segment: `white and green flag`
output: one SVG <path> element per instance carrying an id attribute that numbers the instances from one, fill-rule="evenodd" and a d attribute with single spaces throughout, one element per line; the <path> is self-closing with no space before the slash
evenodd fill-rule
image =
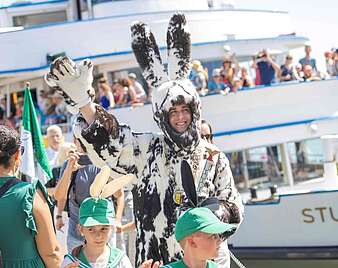
<path id="1" fill-rule="evenodd" d="M 52 176 L 52 175 L 42 138 L 40 126 L 38 122 L 29 87 L 26 87 L 24 97 L 24 104 L 22 118 L 21 140 L 24 147 L 23 155 L 22 155 L 20 171 L 25 175 L 32 181 L 39 179 L 44 185 Z"/>

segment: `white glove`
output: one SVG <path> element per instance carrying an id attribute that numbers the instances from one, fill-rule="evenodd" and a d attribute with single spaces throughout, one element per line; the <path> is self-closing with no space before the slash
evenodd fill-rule
<path id="1" fill-rule="evenodd" d="M 77 64 L 68 57 L 57 58 L 51 65 L 50 68 L 50 72 L 45 75 L 45 80 L 48 85 L 53 88 L 56 89 L 59 94 L 63 96 L 65 101 L 69 106 L 73 107 L 74 113 L 78 109 L 82 107 L 91 102 L 91 98 L 93 93 L 92 85 L 93 79 L 93 73 L 92 75 L 93 67 L 92 62 L 88 59 L 86 59 Z"/>

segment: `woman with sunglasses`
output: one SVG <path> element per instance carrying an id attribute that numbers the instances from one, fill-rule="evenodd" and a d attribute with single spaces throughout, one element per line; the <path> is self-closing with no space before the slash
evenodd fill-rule
<path id="1" fill-rule="evenodd" d="M 43 267 L 60 267 L 62 257 L 58 243 L 53 229 L 53 225 L 49 207 L 49 202 L 48 195 L 43 185 L 37 180 L 32 183 L 22 182 L 16 178 L 16 174 L 20 165 L 21 159 L 21 146 L 19 134 L 14 130 L 2 125 L 0 127 L 0 209 L 1 213 L 0 230 L 0 237 L 1 267 L 7 268 L 12 267 L 38 268 Z"/>
<path id="2" fill-rule="evenodd" d="M 297 72 L 292 62 L 293 59 L 291 55 L 287 55 L 285 59 L 285 63 L 284 64 L 280 66 L 281 71 L 280 74 L 280 81 L 283 82 L 295 80 L 301 80 L 298 76 Z"/>
<path id="3" fill-rule="evenodd" d="M 206 120 L 202 120 L 201 123 L 201 138 L 206 140 L 208 142 L 212 144 L 214 144 L 213 139 L 213 135 L 211 126 Z"/>

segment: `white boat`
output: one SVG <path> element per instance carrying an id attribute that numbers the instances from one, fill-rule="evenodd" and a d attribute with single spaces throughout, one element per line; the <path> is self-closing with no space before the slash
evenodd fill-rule
<path id="1" fill-rule="evenodd" d="M 252 200 L 248 193 L 243 194 L 246 205 L 246 217 L 239 230 L 229 243 L 238 256 L 245 259 L 266 258 L 296 259 L 309 258 L 338 260 L 338 183 L 333 139 L 324 137 L 338 134 L 338 116 L 337 112 L 338 94 L 338 79 L 306 83 L 286 83 L 269 87 L 260 87 L 241 91 L 236 94 L 220 95 L 209 95 L 202 98 L 203 116 L 214 128 L 216 144 L 225 152 L 236 152 L 269 145 L 280 145 L 280 155 L 283 161 L 283 179 L 290 186 L 278 188 L 278 193 L 270 198 L 269 190 L 258 191 L 258 199 Z M 275 56 L 279 62 L 292 50 L 302 47 L 308 39 L 295 35 L 288 14 L 284 12 L 237 9 L 226 1 L 198 0 L 174 0 L 86 1 L 91 4 L 86 10 L 80 11 L 75 7 L 76 1 L 56 0 L 45 1 L 39 0 L 0 8 L 0 28 L 9 27 L 11 31 L 6 30 L 0 31 L 0 93 L 9 97 L 11 93 L 21 91 L 25 81 L 30 81 L 38 99 L 40 90 L 48 89 L 41 77 L 48 69 L 50 59 L 63 53 L 78 61 L 85 58 L 91 58 L 96 66 L 95 72 L 104 76 L 110 80 L 131 70 L 140 75 L 130 47 L 130 23 L 138 19 L 150 24 L 163 53 L 165 45 L 165 37 L 168 20 L 172 13 L 178 10 L 185 13 L 192 33 L 192 57 L 201 60 L 211 70 L 219 64 L 229 49 L 235 53 L 239 62 L 248 62 L 255 53 L 263 48 L 268 48 L 277 52 Z M 323 137 L 326 148 L 324 168 L 324 177 L 298 184 L 293 179 L 288 143 Z M 120 121 L 130 124 L 135 131 L 159 131 L 152 119 L 151 105 L 115 109 L 114 113 Z M 246 170 L 245 185 L 250 184 Z M 82 21 L 76 20 L 81 15 Z"/>
<path id="2" fill-rule="evenodd" d="M 236 152 L 258 147 L 273 145 L 279 145 L 283 166 L 283 180 L 287 186 L 278 187 L 278 193 L 271 196 L 268 186 L 264 189 L 258 191 L 258 198 L 252 199 L 248 192 L 243 192 L 243 199 L 245 203 L 245 218 L 238 231 L 230 240 L 229 244 L 235 254 L 242 260 L 270 259 L 287 260 L 322 259 L 326 264 L 326 260 L 335 260 L 334 266 L 338 264 L 338 202 L 338 178 L 335 158 L 337 153 L 338 115 L 337 111 L 338 91 L 338 79 L 333 79 L 317 82 L 282 84 L 269 87 L 257 88 L 241 91 L 235 94 L 222 95 L 218 94 L 202 97 L 203 116 L 213 127 L 216 144 L 225 152 Z M 324 176 L 300 183 L 294 182 L 287 143 L 297 142 L 316 138 L 321 138 L 325 151 Z M 131 107 L 116 109 L 114 113 L 120 121 L 128 123 L 135 131 L 158 131 L 157 127 L 151 118 L 152 113 L 150 104 L 143 107 Z"/>

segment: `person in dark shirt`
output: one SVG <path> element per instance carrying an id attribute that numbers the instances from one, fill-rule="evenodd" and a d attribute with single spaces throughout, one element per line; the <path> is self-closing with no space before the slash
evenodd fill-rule
<path id="1" fill-rule="evenodd" d="M 257 55 L 256 63 L 259 70 L 260 76 L 260 85 L 266 85 L 266 86 L 270 85 L 275 82 L 275 78 L 276 74 L 278 78 L 280 72 L 280 68 L 272 59 L 269 54 L 267 50 L 264 50 Z"/>
<path id="2" fill-rule="evenodd" d="M 281 75 L 280 80 L 281 82 L 285 81 L 300 80 L 300 79 L 298 76 L 294 66 L 292 65 L 292 61 L 293 59 L 291 55 L 287 55 L 285 60 L 285 64 L 281 65 Z"/>

